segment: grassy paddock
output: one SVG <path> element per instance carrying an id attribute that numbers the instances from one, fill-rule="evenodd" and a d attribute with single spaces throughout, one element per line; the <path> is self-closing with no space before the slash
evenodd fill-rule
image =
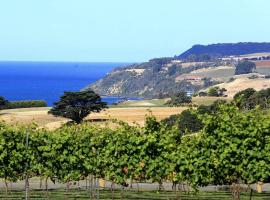
<path id="1" fill-rule="evenodd" d="M 224 97 L 193 97 L 192 99 L 192 103 L 199 105 L 209 105 L 211 104 L 215 101 L 220 99 L 221 100 L 225 100 L 229 102 L 232 101 L 232 98 Z"/>
<path id="2" fill-rule="evenodd" d="M 62 189 L 57 189 L 53 190 L 46 191 L 38 190 L 34 190 L 30 191 L 30 199 L 55 199 L 59 200 L 70 199 L 74 199 L 78 200 L 82 199 L 112 199 L 112 194 L 115 200 L 116 199 L 162 199 L 166 200 L 170 199 L 193 200 L 218 200 L 222 199 L 227 200 L 231 199 L 231 194 L 227 192 L 209 192 L 189 193 L 181 193 L 178 191 L 165 191 L 161 192 L 153 191 L 139 191 L 129 190 L 127 191 L 115 190 L 113 195 L 110 190 L 101 190 L 96 192 L 88 190 L 81 190 L 79 191 L 74 189 L 68 192 Z M 24 191 L 14 191 L 8 194 L 0 191 L 0 199 L 24 199 Z M 261 193 L 263 194 L 254 193 L 252 196 L 252 200 L 265 200 L 270 198 L 270 193 Z M 250 193 L 241 193 L 241 200 L 246 200 L 250 199 Z M 92 198 L 90 197 L 92 193 Z"/>
<path id="3" fill-rule="evenodd" d="M 110 107 L 114 108 L 117 107 L 115 108 L 124 107 L 163 107 L 167 106 L 165 104 L 168 99 L 152 99 L 150 100 L 137 100 L 127 101 L 120 103 L 117 105 L 111 105 Z"/>
<path id="4" fill-rule="evenodd" d="M 160 99 L 144 100 L 128 101 L 115 105 L 109 106 L 112 108 L 116 108 L 141 107 L 168 107 L 168 105 L 166 105 L 166 102 L 170 99 L 168 98 L 166 99 Z M 215 101 L 219 99 L 223 99 L 228 101 L 232 101 L 232 98 L 220 97 L 194 97 L 192 98 L 192 102 L 193 104 L 202 105 L 209 105 L 213 103 Z"/>

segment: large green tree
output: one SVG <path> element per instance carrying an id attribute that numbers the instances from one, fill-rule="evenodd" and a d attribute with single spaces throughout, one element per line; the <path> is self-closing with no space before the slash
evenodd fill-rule
<path id="1" fill-rule="evenodd" d="M 244 74 L 252 73 L 256 68 L 256 64 L 252 62 L 248 61 L 242 61 L 244 62 L 239 62 L 236 66 L 235 74 L 237 75 Z"/>
<path id="2" fill-rule="evenodd" d="M 201 118 L 200 120 L 198 114 L 196 111 L 192 110 L 185 110 L 180 114 L 172 115 L 169 117 L 162 120 L 162 123 L 164 123 L 169 126 L 171 126 L 176 125 L 176 126 L 181 134 L 182 135 L 193 133 L 197 132 L 203 128 L 203 124 Z"/>
<path id="3" fill-rule="evenodd" d="M 192 102 L 192 98 L 189 96 L 188 96 L 186 92 L 182 91 L 180 91 L 180 92 L 172 96 L 170 101 L 167 102 L 168 105 L 173 106 L 180 106 L 184 104 L 190 103 Z"/>
<path id="4" fill-rule="evenodd" d="M 246 89 L 241 91 L 235 94 L 233 98 L 234 98 L 234 101 L 237 107 L 240 107 L 238 108 L 249 110 L 255 108 L 256 105 L 254 103 L 251 99 L 251 98 L 256 92 L 256 90 L 252 88 L 248 88 Z"/>
<path id="5" fill-rule="evenodd" d="M 54 102 L 54 107 L 48 112 L 56 116 L 60 116 L 71 119 L 72 120 L 76 122 L 77 124 L 82 122 L 82 120 L 92 112 L 99 112 L 106 107 L 107 104 L 104 102 L 102 102 L 101 98 L 99 95 L 92 91 L 82 91 L 78 92 L 65 92 L 63 96 L 61 96 L 60 101 L 55 103 Z"/>

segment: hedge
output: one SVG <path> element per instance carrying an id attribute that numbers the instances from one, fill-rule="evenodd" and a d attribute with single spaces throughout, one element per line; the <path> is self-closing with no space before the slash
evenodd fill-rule
<path id="1" fill-rule="evenodd" d="M 42 100 L 26 100 L 24 101 L 11 101 L 6 104 L 2 109 L 10 109 L 23 108 L 40 107 L 47 107 L 47 105 L 46 101 Z"/>

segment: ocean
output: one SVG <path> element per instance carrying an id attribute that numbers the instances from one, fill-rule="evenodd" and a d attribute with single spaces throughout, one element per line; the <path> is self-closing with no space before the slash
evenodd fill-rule
<path id="1" fill-rule="evenodd" d="M 64 91 L 77 91 L 105 76 L 110 71 L 117 67 L 126 65 L 129 63 L 96 63 L 64 62 L 0 62 L 0 95 L 10 101 L 27 100 L 45 100 L 49 106 L 52 106 L 54 102 L 58 101 L 60 96 L 63 95 Z M 118 97 L 103 97 L 103 101 L 111 104 L 120 100 Z"/>

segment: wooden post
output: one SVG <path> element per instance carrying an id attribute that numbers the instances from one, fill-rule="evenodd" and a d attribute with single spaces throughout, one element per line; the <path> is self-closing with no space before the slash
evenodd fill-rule
<path id="1" fill-rule="evenodd" d="M 26 160 L 25 167 L 25 200 L 28 200 L 29 196 L 29 188 L 28 173 L 28 163 Z M 25 147 L 26 149 L 26 153 L 28 153 L 29 137 L 29 133 L 27 130 L 26 135 L 26 143 Z"/>
<path id="2" fill-rule="evenodd" d="M 99 185 L 101 188 L 105 188 L 106 181 L 104 180 L 106 179 L 100 178 L 99 181 Z"/>
<path id="3" fill-rule="evenodd" d="M 257 191 L 258 193 L 262 193 L 263 189 L 263 182 L 258 182 L 257 185 Z"/>

